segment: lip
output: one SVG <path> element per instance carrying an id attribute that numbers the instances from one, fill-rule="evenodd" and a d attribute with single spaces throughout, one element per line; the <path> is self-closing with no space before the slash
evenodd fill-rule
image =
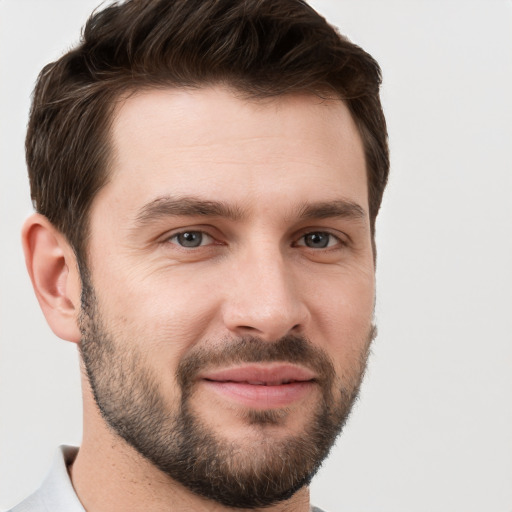
<path id="1" fill-rule="evenodd" d="M 270 409 L 289 406 L 305 397 L 316 384 L 316 374 L 310 370 L 296 365 L 277 363 L 278 364 L 265 365 L 255 364 L 216 370 L 208 371 L 200 375 L 200 380 L 205 387 L 224 398 L 255 409 Z"/>
<path id="2" fill-rule="evenodd" d="M 301 382 L 314 380 L 316 376 L 314 372 L 306 368 L 291 364 L 276 363 L 271 365 L 253 364 L 208 371 L 201 374 L 199 378 L 217 382 L 226 381 L 252 383 L 271 386 L 290 382 L 292 381 Z"/>

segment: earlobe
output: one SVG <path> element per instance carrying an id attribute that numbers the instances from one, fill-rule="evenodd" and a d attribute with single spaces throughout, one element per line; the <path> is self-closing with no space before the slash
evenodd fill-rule
<path id="1" fill-rule="evenodd" d="M 63 339 L 77 343 L 80 339 L 80 333 L 78 325 L 78 316 L 80 308 L 80 296 L 81 284 L 75 255 L 66 238 L 51 224 L 47 218 L 39 214 L 34 214 L 26 220 L 22 232 L 22 240 L 26 264 L 36 296 L 47 321 L 50 327 L 56 335 Z"/>

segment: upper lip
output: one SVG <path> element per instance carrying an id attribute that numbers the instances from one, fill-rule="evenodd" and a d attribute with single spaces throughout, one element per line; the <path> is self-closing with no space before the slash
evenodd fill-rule
<path id="1" fill-rule="evenodd" d="M 305 382 L 315 380 L 316 376 L 314 372 L 304 367 L 288 363 L 275 363 L 273 364 L 251 364 L 234 367 L 210 370 L 201 373 L 200 378 L 206 380 L 220 382 L 235 382 L 259 385 L 277 385 L 286 384 L 292 382 Z"/>

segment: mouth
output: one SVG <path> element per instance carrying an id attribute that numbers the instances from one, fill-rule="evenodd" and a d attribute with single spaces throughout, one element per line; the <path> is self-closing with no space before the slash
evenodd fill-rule
<path id="1" fill-rule="evenodd" d="M 251 408 L 263 410 L 289 406 L 303 399 L 313 390 L 317 382 L 316 375 L 311 371 L 305 368 L 290 364 L 277 363 L 269 365 L 254 364 L 206 372 L 200 376 L 200 380 L 207 389 L 215 393 L 222 398 Z"/>

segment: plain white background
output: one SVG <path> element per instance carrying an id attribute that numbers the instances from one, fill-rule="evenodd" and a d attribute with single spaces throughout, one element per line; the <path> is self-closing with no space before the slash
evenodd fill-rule
<path id="1" fill-rule="evenodd" d="M 378 316 L 379 332 L 362 395 L 340 440 L 312 486 L 312 501 L 332 512 L 512 512 L 512 488 L 511 276 L 512 66 L 512 2 L 505 0 L 405 0 L 401 1 L 317 0 L 311 3 L 344 33 L 375 56 L 384 70 L 383 100 L 388 119 L 393 171 L 378 225 Z M 80 27 L 99 0 L 0 0 L 0 263 L 0 508 L 10 507 L 39 484 L 59 443 L 79 444 L 81 433 L 81 404 L 76 347 L 56 338 L 45 324 L 25 272 L 19 240 L 20 225 L 31 210 L 24 160 L 23 145 L 30 95 L 38 70 L 77 40 Z"/>

